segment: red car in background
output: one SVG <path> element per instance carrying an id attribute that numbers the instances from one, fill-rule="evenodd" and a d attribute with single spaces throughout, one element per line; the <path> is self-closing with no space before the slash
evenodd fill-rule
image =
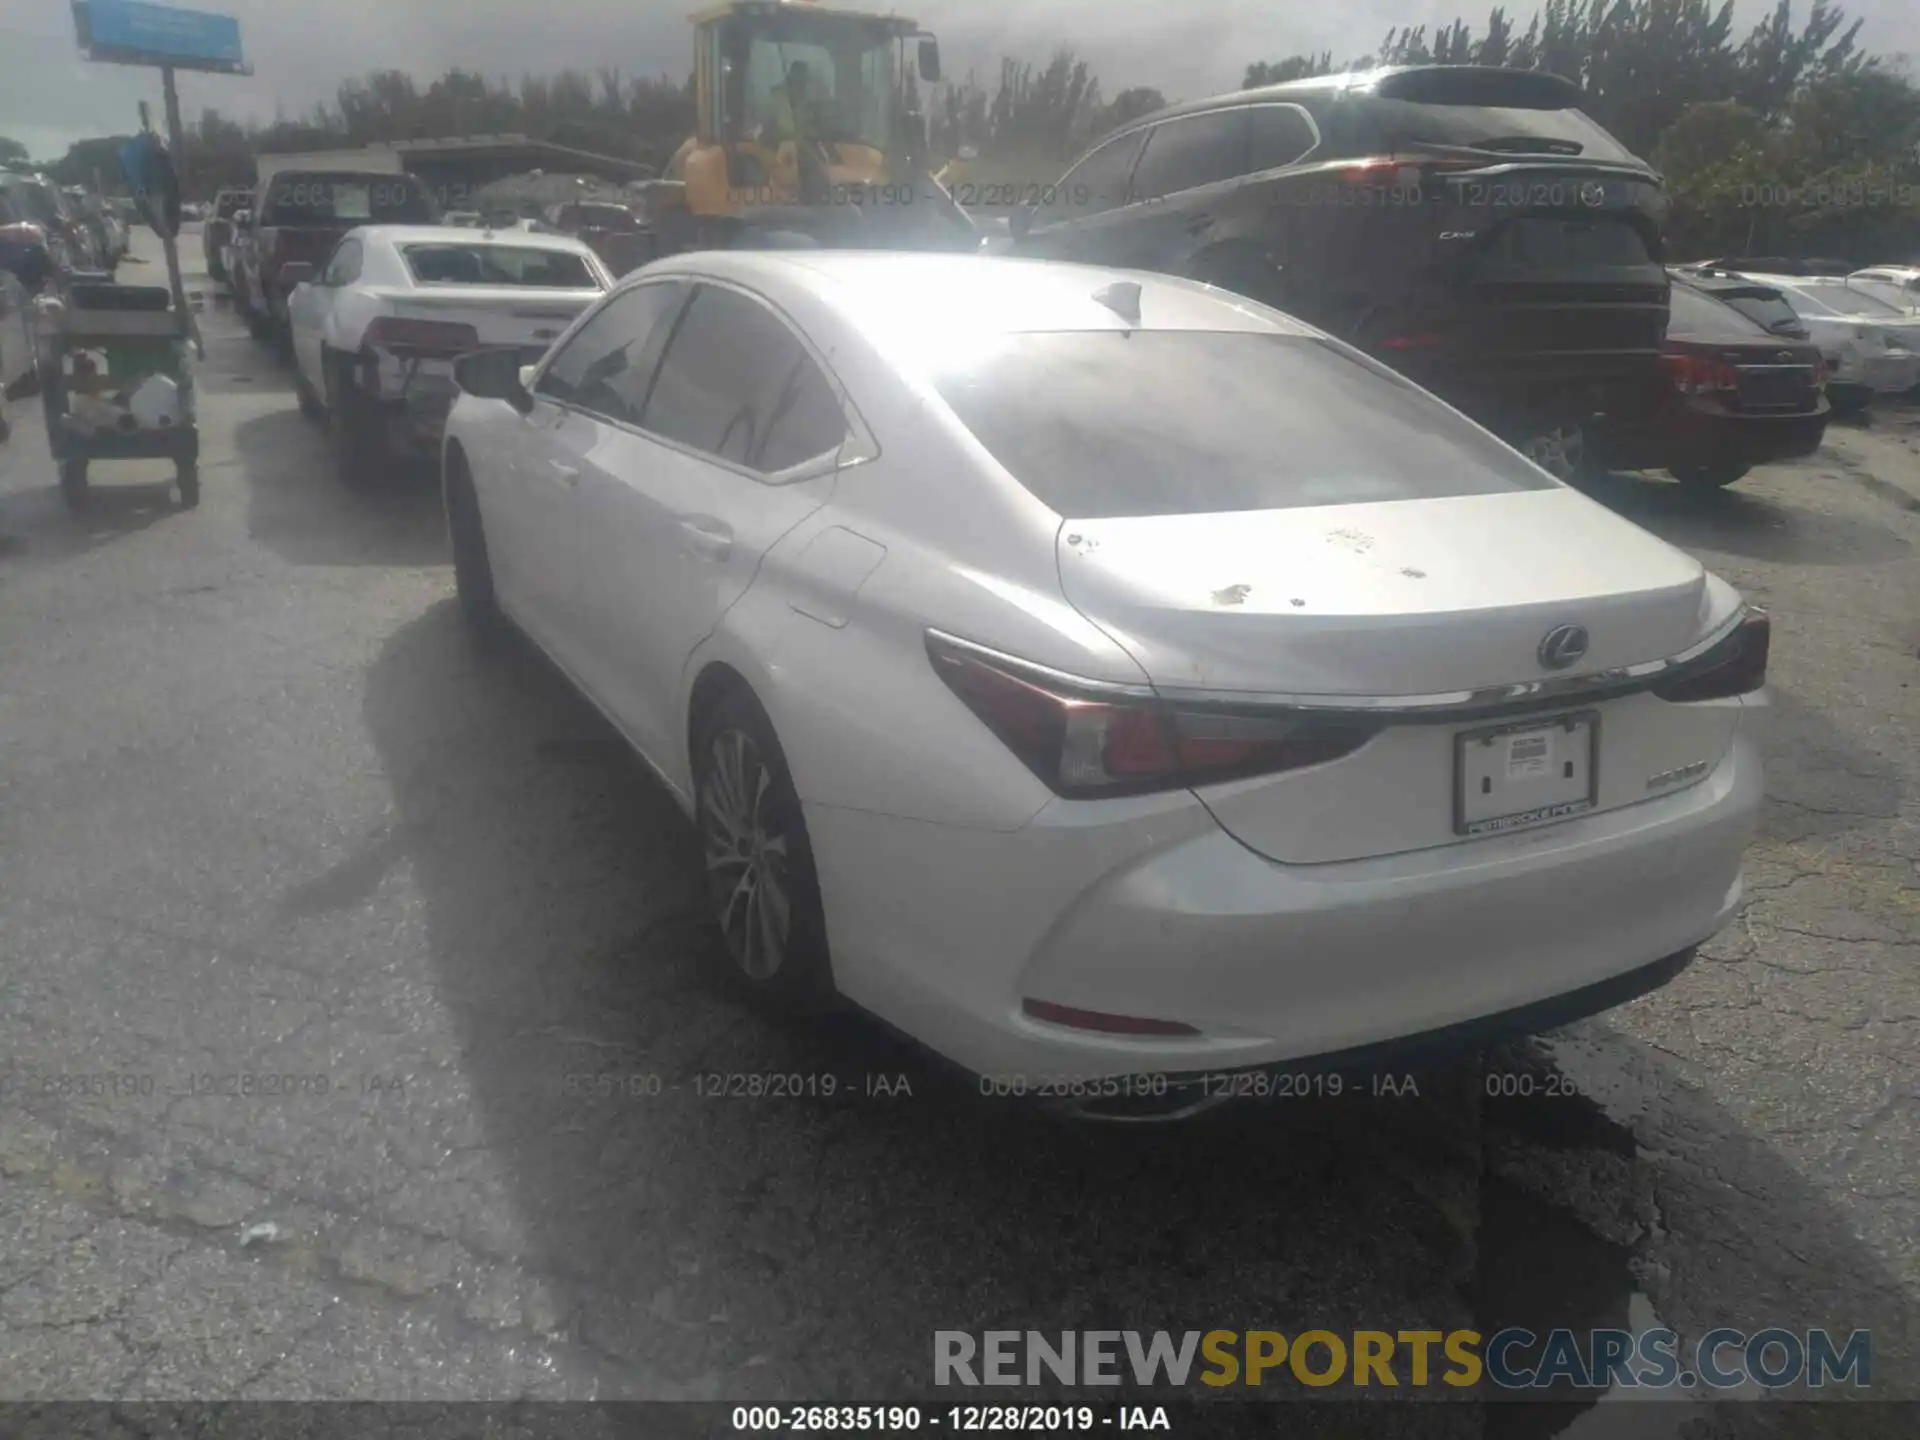
<path id="1" fill-rule="evenodd" d="M 1670 296 L 1670 320 L 1661 358 L 1666 377 L 1633 408 L 1614 412 L 1588 428 L 1584 437 L 1584 469 L 1666 469 L 1683 484 L 1705 488 L 1730 486 L 1756 465 L 1813 454 L 1821 446 L 1830 413 L 1824 360 L 1816 344 L 1771 333 L 1733 307 L 1675 276 Z"/>
<path id="2" fill-rule="evenodd" d="M 595 252 L 617 278 L 653 259 L 653 238 L 642 219 L 630 205 L 610 200 L 567 201 L 549 209 L 547 222 L 559 232 L 579 239 Z"/>
<path id="3" fill-rule="evenodd" d="M 287 302 L 292 286 L 281 280 L 282 267 L 301 261 L 320 271 L 340 240 L 350 231 L 366 224 L 435 224 L 439 214 L 422 182 L 412 175 L 377 172 L 283 169 L 273 175 L 234 241 L 231 283 L 236 307 L 257 339 L 287 335 Z"/>

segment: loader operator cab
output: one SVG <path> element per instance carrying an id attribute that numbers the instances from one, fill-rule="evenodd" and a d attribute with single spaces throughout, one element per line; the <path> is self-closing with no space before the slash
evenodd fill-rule
<path id="1" fill-rule="evenodd" d="M 668 176 L 684 180 L 686 207 L 697 216 L 731 217 L 758 206 L 832 206 L 866 187 L 905 183 L 926 160 L 926 123 L 909 97 L 909 65 L 928 83 L 939 79 L 937 42 L 898 16 L 826 8 L 809 0 L 733 0 L 694 16 L 697 131 L 674 158 Z M 908 56 L 909 41 L 918 41 L 917 56 Z"/>

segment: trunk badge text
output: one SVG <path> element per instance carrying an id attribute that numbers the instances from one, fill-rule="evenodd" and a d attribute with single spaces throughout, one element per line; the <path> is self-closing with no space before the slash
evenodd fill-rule
<path id="1" fill-rule="evenodd" d="M 1651 776 L 1646 783 L 1646 790 L 1652 791 L 1669 787 L 1696 779 L 1706 774 L 1710 767 L 1708 761 L 1700 761 Z"/>
<path id="2" fill-rule="evenodd" d="M 1536 653 L 1541 666 L 1550 669 L 1563 669 L 1575 663 L 1585 656 L 1589 647 L 1589 634 L 1583 626 L 1569 624 L 1555 627 L 1539 643 Z"/>

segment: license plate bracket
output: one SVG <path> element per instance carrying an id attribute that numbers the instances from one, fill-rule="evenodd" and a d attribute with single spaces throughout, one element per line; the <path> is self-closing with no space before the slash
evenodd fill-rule
<path id="1" fill-rule="evenodd" d="M 1462 731 L 1455 738 L 1454 830 L 1459 836 L 1485 836 L 1552 823 L 1592 811 L 1597 806 L 1599 713 L 1588 710 Z"/>

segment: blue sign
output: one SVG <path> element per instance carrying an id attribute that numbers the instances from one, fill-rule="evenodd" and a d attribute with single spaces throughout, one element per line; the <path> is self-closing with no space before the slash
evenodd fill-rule
<path id="1" fill-rule="evenodd" d="M 225 15 L 170 7 L 139 0 L 73 0 L 78 40 L 92 59 L 114 62 L 165 65 L 238 74 L 245 71 L 238 18 Z"/>

